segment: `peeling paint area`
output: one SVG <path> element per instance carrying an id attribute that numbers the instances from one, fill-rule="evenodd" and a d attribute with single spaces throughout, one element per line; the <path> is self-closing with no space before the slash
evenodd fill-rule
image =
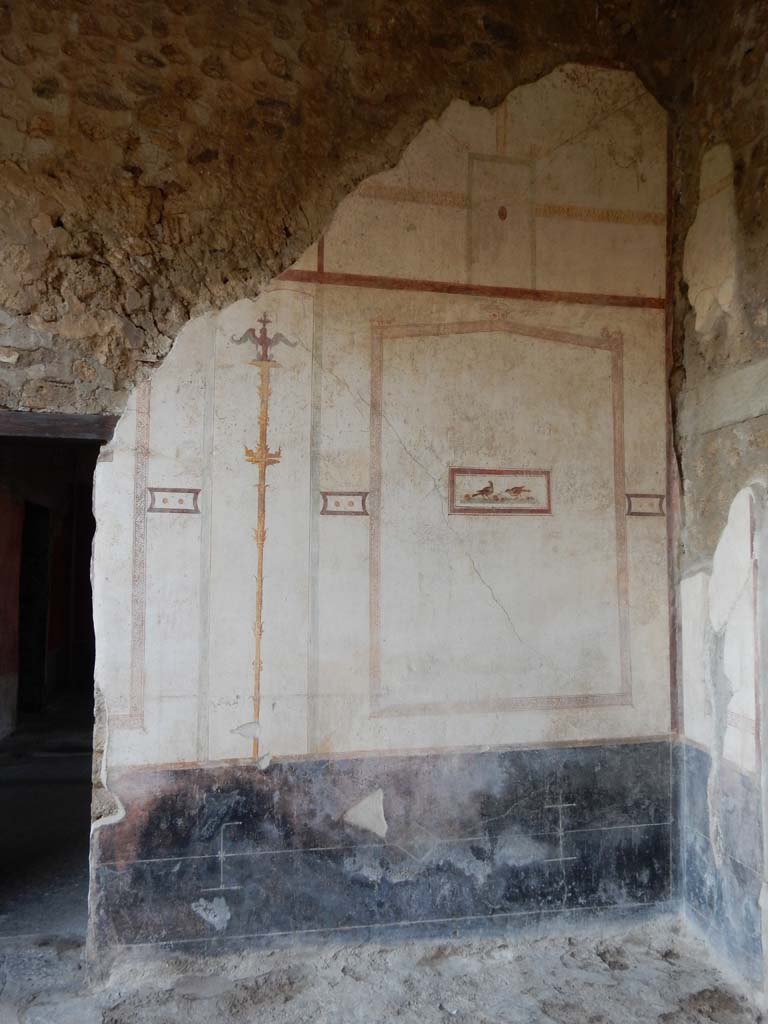
<path id="1" fill-rule="evenodd" d="M 682 650 L 686 741 L 682 749 L 682 840 L 684 891 L 690 911 L 723 950 L 738 961 L 744 973 L 754 981 L 762 980 L 763 925 L 761 907 L 764 870 L 764 858 L 760 716 L 760 617 L 758 565 L 765 505 L 764 488 L 755 484 L 736 493 L 713 557 L 711 571 L 694 574 L 681 582 Z"/>
<path id="2" fill-rule="evenodd" d="M 765 531 L 768 434 L 768 364 L 765 358 L 765 329 L 764 244 L 739 209 L 744 189 L 745 162 L 721 142 L 704 150 L 699 175 L 697 214 L 687 233 L 682 271 L 691 313 L 676 328 L 683 342 L 685 375 L 677 403 L 677 444 L 684 487 L 681 515 L 679 604 L 684 717 L 684 735 L 680 750 L 681 844 L 684 902 L 691 916 L 716 946 L 753 985 L 764 985 L 764 952 L 768 947 L 765 820 L 766 814 L 765 726 L 762 711 L 766 697 L 766 565 L 768 554 Z M 755 260 L 761 267 L 759 282 L 755 275 Z"/>
<path id="3" fill-rule="evenodd" d="M 343 816 L 343 821 L 360 829 L 371 833 L 381 838 L 386 838 L 388 827 L 384 814 L 383 791 L 379 788 L 368 795 L 348 809 Z"/>
<path id="4" fill-rule="evenodd" d="M 689 298 L 695 313 L 695 330 L 703 337 L 712 336 L 720 320 L 726 323 L 725 331 L 732 332 L 738 328 L 737 256 L 738 234 L 732 155 L 729 146 L 721 144 L 706 152 L 702 161 L 697 214 L 686 239 L 683 264 L 683 274 L 688 285 Z"/>
<path id="5" fill-rule="evenodd" d="M 211 900 L 201 898 L 192 903 L 192 910 L 204 921 L 211 926 L 218 932 L 223 932 L 232 918 L 226 901 L 222 897 L 218 896 Z"/>

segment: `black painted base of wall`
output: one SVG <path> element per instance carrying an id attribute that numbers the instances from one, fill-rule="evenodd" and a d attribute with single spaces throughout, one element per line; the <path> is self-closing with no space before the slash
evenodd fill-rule
<path id="1" fill-rule="evenodd" d="M 721 764 L 719 778 L 710 797 L 709 788 L 713 767 L 710 755 L 696 746 L 681 741 L 677 754 L 681 784 L 681 837 L 683 902 L 693 921 L 716 949 L 728 957 L 741 975 L 753 984 L 761 984 L 763 970 L 761 910 L 759 905 L 762 869 L 762 833 L 760 795 L 756 780 L 739 772 L 725 761 Z"/>
<path id="2" fill-rule="evenodd" d="M 275 762 L 265 771 L 246 767 L 125 773 L 113 785 L 127 810 L 125 820 L 100 830 L 95 837 L 92 912 L 96 948 L 158 943 L 216 949 L 233 941 L 270 945 L 289 937 L 358 939 L 375 934 L 452 934 L 457 930 L 526 926 L 609 910 L 633 912 L 669 903 L 675 894 L 673 799 L 671 788 L 671 746 L 666 741 L 597 746 L 387 758 Z M 342 822 L 344 812 L 380 787 L 387 826 L 385 838 Z"/>

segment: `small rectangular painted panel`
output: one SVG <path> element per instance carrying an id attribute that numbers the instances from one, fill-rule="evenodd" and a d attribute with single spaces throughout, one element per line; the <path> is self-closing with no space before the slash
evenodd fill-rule
<path id="1" fill-rule="evenodd" d="M 149 487 L 150 500 L 147 511 L 152 512 L 195 514 L 200 512 L 198 501 L 200 488 L 185 488 L 171 487 L 167 488 Z"/>
<path id="2" fill-rule="evenodd" d="M 627 502 L 627 516 L 665 516 L 665 495 L 661 494 L 642 493 L 626 494 Z"/>
<path id="3" fill-rule="evenodd" d="M 322 503 L 320 514 L 325 515 L 368 516 L 367 503 L 368 492 L 342 491 L 335 492 L 321 492 Z"/>
<path id="4" fill-rule="evenodd" d="M 449 472 L 449 512 L 453 514 L 551 514 L 551 494 L 550 471 L 540 469 L 491 469 L 450 467 Z"/>

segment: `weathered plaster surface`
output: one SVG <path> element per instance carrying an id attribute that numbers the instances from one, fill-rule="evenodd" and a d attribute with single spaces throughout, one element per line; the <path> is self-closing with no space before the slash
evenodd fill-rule
<path id="1" fill-rule="evenodd" d="M 763 977 L 765 879 L 763 728 L 761 709 L 765 702 L 764 551 L 765 482 L 768 478 L 768 413 L 765 365 L 766 337 L 764 184 L 764 171 L 756 171 L 766 145 L 754 138 L 765 133 L 763 110 L 746 102 L 735 104 L 732 116 L 744 118 L 743 135 L 702 150 L 700 165 L 692 164 L 687 173 L 699 175 L 698 205 L 688 231 L 678 233 L 677 242 L 685 247 L 680 281 L 692 306 L 688 314 L 679 300 L 676 307 L 675 352 L 685 373 L 672 375 L 677 397 L 676 443 L 684 487 L 678 555 L 685 738 L 697 745 L 683 749 L 683 855 L 686 901 L 714 938 L 758 984 Z M 764 58 L 746 51 L 743 82 L 758 79 Z"/>
<path id="2" fill-rule="evenodd" d="M 669 733 L 665 369 L 666 117 L 632 74 L 569 65 L 514 93 L 492 113 L 457 100 L 413 140 L 398 166 L 363 183 L 341 206 L 320 242 L 258 296 L 189 322 L 152 380 L 135 390 L 96 471 L 94 587 L 98 685 L 107 712 L 106 779 L 125 813 L 95 831 L 93 920 L 96 939 L 112 944 L 196 941 L 408 927 L 667 904 L 674 894 Z"/>
<path id="3" fill-rule="evenodd" d="M 3 101 L 0 305 L 0 406 L 87 411 L 123 409 L 130 386 L 167 352 L 171 339 L 189 316 L 254 293 L 315 241 L 342 197 L 366 175 L 393 164 L 424 121 L 439 114 L 455 96 L 491 107 L 516 85 L 535 80 L 566 59 L 626 61 L 670 112 L 672 129 L 670 276 L 673 299 L 670 362 L 677 454 L 685 489 L 676 572 L 684 577 L 681 592 L 686 731 L 709 749 L 727 748 L 727 708 L 735 693 L 747 693 L 740 653 L 747 622 L 730 622 L 729 672 L 711 655 L 715 634 L 709 610 L 711 560 L 737 492 L 765 476 L 768 442 L 765 354 L 768 347 L 765 268 L 768 264 L 766 96 L 768 6 L 735 0 L 713 5 L 612 2 L 573 4 L 525 4 L 511 21 L 507 9 L 491 2 L 454 7 L 448 20 L 443 5 L 420 3 L 283 4 L 278 15 L 267 7 L 211 4 L 88 4 L 67 0 L 59 4 L 15 3 L 0 16 L 0 87 Z M 487 281 L 496 281 L 498 260 L 520 273 L 519 250 L 502 245 L 490 209 L 475 250 Z M 245 745 L 259 739 L 251 714 L 241 716 L 235 730 Z M 750 741 L 728 746 L 734 764 L 750 761 Z M 108 794 L 98 792 L 96 814 L 113 811 Z M 132 610 L 111 597 L 114 613 L 131 622 Z M 207 728 L 197 726 L 194 750 L 205 747 Z M 429 262 L 437 277 L 446 245 Z M 401 247 L 390 245 L 378 258 L 392 261 Z M 193 725 L 176 730 L 180 750 Z M 562 717 L 578 733 L 579 712 Z M 593 326 L 572 310 L 578 330 Z M 567 231 L 558 224 L 554 242 L 567 241 Z M 629 146 L 620 156 L 636 167 Z"/>
<path id="4" fill-rule="evenodd" d="M 751 254 L 744 225 L 738 214 L 739 171 L 728 146 L 722 143 L 704 152 L 699 175 L 699 205 L 686 237 L 681 275 L 692 309 L 685 321 L 679 316 L 676 329 L 685 329 L 684 351 L 685 381 L 678 393 L 676 433 L 685 491 L 680 555 L 683 576 L 711 559 L 735 493 L 755 480 L 765 479 L 768 472 L 766 453 L 767 382 L 765 353 L 768 312 L 763 288 L 755 290 L 752 284 Z"/>
<path id="5" fill-rule="evenodd" d="M 664 340 L 665 118 L 632 74 L 569 66 L 516 93 L 493 114 L 457 101 L 414 140 L 398 167 L 369 181 L 343 203 L 321 242 L 258 298 L 190 322 L 152 381 L 136 390 L 97 471 L 94 600 L 97 635 L 97 684 L 107 700 L 110 765 L 197 763 L 257 756 L 451 748 L 660 735 L 669 731 L 666 579 Z M 257 337 L 263 315 L 273 343 L 266 363 Z"/>
<path id="6" fill-rule="evenodd" d="M 279 760 L 263 773 L 249 765 L 123 772 L 113 777 L 113 786 L 128 811 L 121 821 L 97 834 L 92 911 L 93 949 L 102 959 L 125 955 L 126 947 L 221 952 L 244 945 L 273 947 L 298 942 L 343 941 L 519 929 L 533 924 L 550 931 L 602 916 L 630 917 L 673 908 L 676 891 L 673 850 L 675 841 L 668 741 L 533 750 L 345 759 Z"/>
<path id="7" fill-rule="evenodd" d="M 737 287 L 738 228 L 732 158 L 729 146 L 722 144 L 707 151 L 702 160 L 699 190 L 699 203 L 694 221 L 687 235 L 683 261 L 683 274 L 688 287 L 688 297 L 695 314 L 694 329 L 705 338 L 711 339 L 716 327 L 732 338 L 739 330 L 739 299 Z"/>
<path id="8" fill-rule="evenodd" d="M 681 849 L 684 905 L 694 924 L 704 932 L 719 954 L 729 959 L 740 975 L 759 989 L 763 986 L 764 971 L 763 884 L 763 851 L 760 790 L 753 777 L 740 772 L 731 762 L 717 758 L 696 746 L 685 744 L 681 751 L 681 792 L 684 810 Z"/>
<path id="9" fill-rule="evenodd" d="M 685 737 L 695 745 L 685 744 L 682 753 L 682 836 L 684 892 L 690 907 L 719 944 L 740 962 L 745 973 L 758 982 L 762 981 L 763 929 L 760 910 L 765 873 L 763 822 L 763 774 L 760 707 L 764 682 L 761 677 L 760 584 L 759 566 L 765 501 L 764 487 L 757 485 L 742 490 L 735 496 L 713 557 L 711 573 L 701 571 L 681 581 L 682 647 Z"/>

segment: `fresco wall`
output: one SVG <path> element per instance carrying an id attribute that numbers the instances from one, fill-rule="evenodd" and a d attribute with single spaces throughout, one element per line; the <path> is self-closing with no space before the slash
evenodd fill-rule
<path id="1" fill-rule="evenodd" d="M 196 941 L 461 921 L 660 904 L 672 895 L 667 557 L 665 346 L 666 124 L 663 112 L 629 73 L 567 65 L 488 112 L 457 101 L 418 135 L 395 168 L 366 181 L 342 204 L 320 242 L 257 298 L 188 323 L 163 365 L 136 392 L 97 468 L 94 580 L 98 683 L 107 707 L 106 781 L 123 810 L 94 834 L 94 910 L 97 932 L 108 943 Z M 156 897 L 135 903 L 138 882 Z"/>
<path id="2" fill-rule="evenodd" d="M 679 593 L 684 710 L 681 758 L 683 892 L 693 920 L 752 983 L 761 984 L 763 976 L 763 922 L 765 855 L 761 702 L 768 620 L 761 605 L 766 583 L 766 471 L 753 471 L 752 483 L 740 489 L 704 468 L 702 448 L 708 444 L 723 445 L 729 466 L 749 470 L 749 460 L 736 453 L 723 429 L 760 414 L 754 399 L 765 390 L 752 368 L 734 365 L 708 386 L 697 379 L 683 391 L 679 426 L 684 445 L 699 453 L 688 486 L 685 523 L 686 552 L 700 546 L 701 524 L 707 516 L 720 524 L 720 534 L 710 558 L 689 559 Z M 706 152 L 701 165 L 698 212 L 686 239 L 684 268 L 699 342 L 708 359 L 718 361 L 717 347 L 740 336 L 745 312 L 739 284 L 738 220 L 736 215 L 733 160 L 728 146 L 719 145 Z M 700 474 L 709 482 L 711 498 L 704 509 L 690 498 L 701 488 Z"/>

